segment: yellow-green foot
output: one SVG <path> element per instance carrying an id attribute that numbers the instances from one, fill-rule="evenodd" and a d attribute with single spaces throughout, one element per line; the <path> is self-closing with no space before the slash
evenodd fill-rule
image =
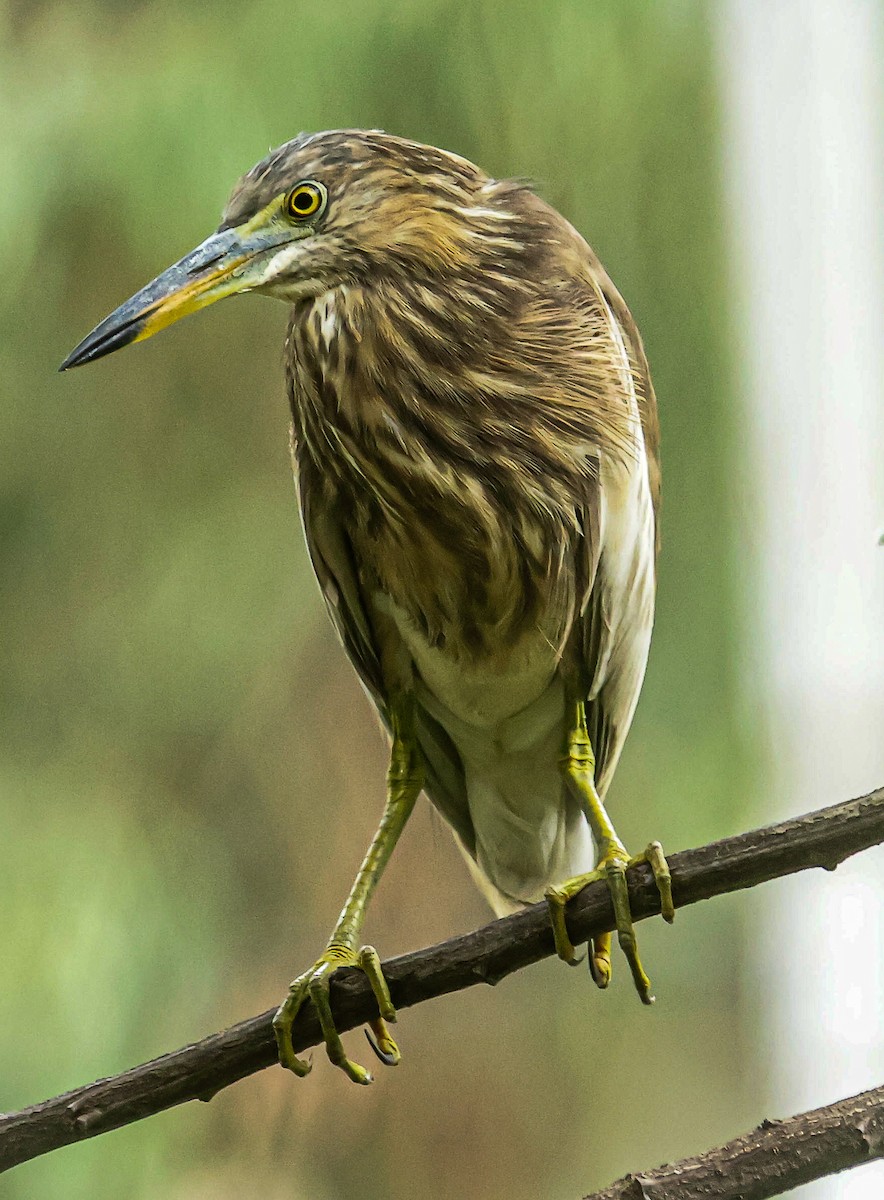
<path id="1" fill-rule="evenodd" d="M 627 959 L 636 989 L 643 1003 L 650 1004 L 654 1001 L 648 977 L 641 964 L 629 903 L 625 874 L 628 868 L 644 861 L 651 866 L 661 899 L 661 914 L 669 924 L 674 920 L 675 911 L 673 906 L 670 874 L 660 842 L 652 842 L 642 855 L 630 858 L 620 842 L 612 839 L 602 850 L 596 870 L 548 888 L 546 893 L 557 952 L 560 958 L 572 965 L 580 961 L 567 930 L 565 912 L 567 903 L 590 883 L 602 879 L 606 881 L 611 895 L 619 944 Z M 590 948 L 589 964 L 592 977 L 599 987 L 606 988 L 611 978 L 611 934 L 605 933 L 596 938 Z"/>
<path id="2" fill-rule="evenodd" d="M 387 1065 L 396 1065 L 400 1058 L 399 1050 L 387 1027 L 386 1022 L 396 1022 L 396 1015 L 377 952 L 369 945 L 358 950 L 334 940 L 312 967 L 292 982 L 287 997 L 276 1013 L 273 1022 L 280 1064 L 302 1078 L 312 1070 L 312 1061 L 298 1058 L 293 1048 L 292 1029 L 299 1010 L 308 997 L 312 1001 L 318 1016 L 328 1057 L 356 1083 L 369 1084 L 374 1078 L 366 1069 L 348 1058 L 333 1019 L 329 997 L 329 980 L 333 972 L 341 967 L 350 966 L 360 968 L 367 976 L 377 1002 L 380 1016 L 369 1023 L 368 1039 L 378 1057 Z"/>

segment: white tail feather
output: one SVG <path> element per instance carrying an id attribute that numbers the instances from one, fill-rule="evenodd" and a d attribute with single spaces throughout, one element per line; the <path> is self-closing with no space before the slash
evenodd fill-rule
<path id="1" fill-rule="evenodd" d="M 516 754 L 477 765 L 465 762 L 469 806 L 476 837 L 476 857 L 466 854 L 471 873 L 498 917 L 542 899 L 547 887 L 593 869 L 596 860 L 593 842 L 586 819 L 566 789 L 558 767 L 558 744 L 552 747 L 535 747 L 530 754 Z"/>

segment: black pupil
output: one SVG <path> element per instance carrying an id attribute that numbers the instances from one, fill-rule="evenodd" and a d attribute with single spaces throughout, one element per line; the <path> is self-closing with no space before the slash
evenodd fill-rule
<path id="1" fill-rule="evenodd" d="M 315 202 L 315 198 L 312 191 L 306 189 L 294 195 L 293 204 L 296 209 L 301 212 L 305 212 L 313 208 Z"/>

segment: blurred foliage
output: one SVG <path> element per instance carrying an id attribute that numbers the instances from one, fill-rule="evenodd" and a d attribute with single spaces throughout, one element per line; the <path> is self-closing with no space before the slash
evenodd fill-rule
<path id="1" fill-rule="evenodd" d="M 242 170 L 300 129 L 373 125 L 459 151 L 498 175 L 527 175 L 592 241 L 639 319 L 654 373 L 664 426 L 664 536 L 657 631 L 643 700 L 612 797 L 628 843 L 698 844 L 746 823 L 748 754 L 737 723 L 735 672 L 741 644 L 728 516 L 735 430 L 718 178 L 716 96 L 704 7 L 698 0 L 509 0 L 339 0 L 333 3 L 7 3 L 0 14 L 0 99 L 4 184 L 0 191 L 0 388 L 0 674 L 2 837 L 0 845 L 0 1108 L 9 1110 L 122 1068 L 270 1006 L 323 945 L 380 809 L 385 761 L 376 725 L 326 622 L 302 544 L 289 468 L 281 368 L 285 307 L 252 297 L 222 306 L 86 370 L 58 378 L 54 366 L 93 323 L 214 227 L 227 193 Z M 635 1001 L 621 965 L 610 994 L 598 995 L 584 974 L 546 963 L 490 993 L 475 991 L 402 1015 L 403 1064 L 364 1092 L 323 1062 L 303 1084 L 271 1070 L 217 1097 L 19 1168 L 0 1182 L 7 1198 L 202 1197 L 577 1196 L 622 1172 L 704 1147 L 750 1122 L 748 1048 L 740 1032 L 741 949 L 736 907 L 721 900 L 666 929 L 643 925 L 643 947 L 661 1002 L 648 1014 Z M 385 955 L 425 944 L 488 918 L 444 829 L 423 804 L 394 859 L 369 919 L 369 934 Z"/>

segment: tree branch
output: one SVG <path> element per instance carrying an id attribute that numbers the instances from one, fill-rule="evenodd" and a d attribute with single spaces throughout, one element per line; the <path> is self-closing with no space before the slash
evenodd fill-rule
<path id="1" fill-rule="evenodd" d="M 765 1200 L 816 1180 L 884 1157 L 884 1086 L 783 1121 L 764 1121 L 757 1129 L 720 1147 L 646 1173 L 628 1175 L 602 1191 L 586 1196 L 583 1200 Z"/>
<path id="2" fill-rule="evenodd" d="M 16 1113 L 0 1116 L 0 1171 L 64 1145 L 114 1129 L 192 1099 L 208 1100 L 223 1088 L 273 1063 L 276 1058 L 270 1011 L 109 1079 L 101 1080 Z M 832 869 L 849 856 L 884 841 L 884 787 L 864 797 L 808 815 L 670 856 L 674 901 L 678 908 L 812 867 Z M 479 983 L 494 984 L 514 972 L 555 952 L 545 904 L 539 904 L 470 933 L 383 964 L 395 1006 L 401 1009 Z M 333 1009 L 339 1030 L 349 1030 L 377 1014 L 366 977 L 352 969 L 334 974 L 331 987 Z M 568 923 L 575 944 L 614 927 L 607 885 L 599 881 L 587 888 L 568 905 Z M 640 864 L 628 872 L 631 907 L 636 921 L 660 913 L 659 896 L 649 868 Z M 293 1034 L 296 1052 L 319 1043 L 322 1038 L 311 1006 L 300 1014 Z"/>

